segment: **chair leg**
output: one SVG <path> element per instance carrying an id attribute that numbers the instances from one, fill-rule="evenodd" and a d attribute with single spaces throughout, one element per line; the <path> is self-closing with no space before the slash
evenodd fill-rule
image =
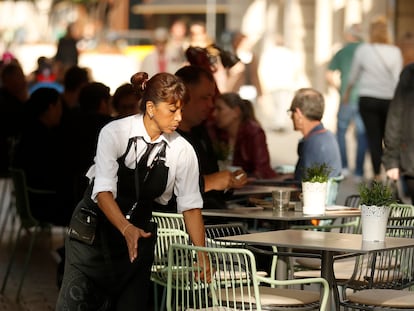
<path id="1" fill-rule="evenodd" d="M 167 287 L 165 286 L 163 286 L 163 291 L 161 305 L 159 310 L 162 311 L 166 310 L 166 303 Z"/>
<path id="2" fill-rule="evenodd" d="M 154 282 L 153 283 L 153 288 L 154 304 L 154 311 L 159 311 L 158 300 L 158 284 Z"/>
<path id="3" fill-rule="evenodd" d="M 20 278 L 20 282 L 18 288 L 16 296 L 16 301 L 18 301 L 20 297 L 20 293 L 24 282 L 25 277 L 27 273 L 33 249 L 34 243 L 38 233 L 39 232 L 37 231 L 42 229 L 36 227 L 31 237 L 29 249 L 28 248 L 27 253 L 24 265 L 23 271 Z"/>
<path id="4" fill-rule="evenodd" d="M 13 199 L 13 194 L 11 193 L 10 196 L 10 201 L 6 208 L 5 204 L 6 200 L 5 199 L 9 188 L 10 188 L 10 192 L 12 191 L 11 186 L 9 186 L 9 179 L 5 179 L 3 182 L 3 186 L 1 195 L 0 212 L 0 221 L 2 218 L 2 223 L 0 227 L 0 241 L 1 241 L 7 225 L 7 222 L 10 216 L 12 211 Z"/>
<path id="5" fill-rule="evenodd" d="M 14 259 L 19 241 L 20 241 L 20 238 L 23 227 L 21 226 L 18 231 L 15 243 L 13 247 L 12 253 L 11 253 L 8 265 L 5 276 L 4 277 L 1 289 L 0 288 L 0 293 L 2 293 L 3 294 L 6 287 L 9 275 L 14 261 Z"/>
<path id="6" fill-rule="evenodd" d="M 4 214 L 2 218 L 3 218 L 2 222 L 0 226 L 0 241 L 2 241 L 3 234 L 4 234 L 7 223 L 11 215 L 11 207 L 9 207 L 1 214 Z"/>
<path id="7" fill-rule="evenodd" d="M 10 179 L 8 178 L 4 178 L 2 184 L 2 188 L 0 200 L 0 207 L 3 211 L 6 195 L 9 188 Z M 1 217 L 1 213 L 0 215 Z"/>

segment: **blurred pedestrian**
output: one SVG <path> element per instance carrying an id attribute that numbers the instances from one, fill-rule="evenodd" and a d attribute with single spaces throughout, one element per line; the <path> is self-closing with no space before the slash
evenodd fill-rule
<path id="1" fill-rule="evenodd" d="M 381 180 L 381 161 L 386 120 L 389 106 L 395 90 L 402 67 L 403 61 L 400 49 L 392 43 L 389 26 L 385 17 L 381 16 L 374 19 L 370 26 L 370 42 L 360 44 L 356 50 L 353 59 L 347 87 L 344 97 L 344 102 L 349 102 L 352 89 L 358 81 L 359 93 L 359 110 L 365 126 L 371 158 L 373 171 L 373 180 Z"/>
<path id="2" fill-rule="evenodd" d="M 362 41 L 361 28 L 359 24 L 353 24 L 344 32 L 345 41 L 345 45 L 334 55 L 329 64 L 326 77 L 329 84 L 339 91 L 340 101 L 337 117 L 337 133 L 336 133 L 341 154 L 342 168 L 342 175 L 347 176 L 351 173 L 348 164 L 348 157 L 346 139 L 346 133 L 351 123 L 355 125 L 356 143 L 356 152 L 354 178 L 358 182 L 362 181 L 364 174 L 364 163 L 367 146 L 367 141 L 363 122 L 359 113 L 358 96 L 358 84 L 354 86 L 347 102 L 344 101 L 344 94 L 347 86 L 350 69 L 355 51 Z M 336 75 L 339 72 L 339 84 Z"/>
<path id="3" fill-rule="evenodd" d="M 258 59 L 252 48 L 247 36 L 239 32 L 235 32 L 232 36 L 232 45 L 233 51 L 240 61 L 230 68 L 228 70 L 227 88 L 229 92 L 238 92 L 242 98 L 255 102 L 256 98 L 262 96 L 262 89 L 258 74 Z"/>
<path id="4" fill-rule="evenodd" d="M 259 59 L 258 69 L 263 95 L 263 99 L 270 111 L 268 114 L 271 118 L 271 128 L 276 131 L 285 131 L 289 126 L 285 113 L 293 96 L 298 80 L 298 58 L 294 51 L 284 44 L 284 40 L 281 36 L 277 36 L 272 43 L 265 48 Z"/>
<path id="5" fill-rule="evenodd" d="M 146 55 L 142 61 L 140 68 L 140 70 L 146 72 L 151 76 L 162 72 L 175 73 L 183 64 L 180 59 L 176 59 L 176 51 L 171 50 L 168 48 L 169 36 L 169 31 L 165 28 L 161 27 L 154 30 L 154 41 L 153 43 L 155 47 L 153 51 Z"/>
<path id="6" fill-rule="evenodd" d="M 54 57 L 54 61 L 55 61 L 59 69 L 60 75 L 64 75 L 65 71 L 70 67 L 74 65 L 78 65 L 79 51 L 77 47 L 78 38 L 77 34 L 76 23 L 69 23 L 66 29 L 66 32 L 64 36 L 58 40 L 56 53 Z"/>
<path id="7" fill-rule="evenodd" d="M 386 170 L 386 174 L 390 179 L 398 181 L 402 177 L 406 187 L 404 187 L 411 199 L 412 205 L 414 201 L 414 111 L 414 63 L 406 66 L 402 72 L 393 98 L 390 104 L 386 123 L 384 145 L 384 152 L 382 160 Z"/>

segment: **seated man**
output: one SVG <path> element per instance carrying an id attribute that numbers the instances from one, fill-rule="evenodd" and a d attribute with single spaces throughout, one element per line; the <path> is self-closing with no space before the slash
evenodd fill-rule
<path id="1" fill-rule="evenodd" d="M 247 183 L 247 175 L 244 171 L 240 170 L 233 172 L 226 170 L 220 171 L 210 138 L 205 123 L 211 114 L 214 106 L 214 101 L 216 94 L 216 84 L 213 75 L 208 71 L 200 67 L 194 66 L 184 66 L 175 73 L 183 80 L 187 88 L 189 97 L 182 114 L 182 120 L 177 131 L 192 144 L 197 154 L 200 168 L 200 175 L 202 176 L 201 185 L 204 203 L 204 208 L 214 209 L 215 208 L 225 208 L 225 193 L 227 189 L 235 188 L 239 188 Z"/>
<path id="2" fill-rule="evenodd" d="M 333 133 L 326 129 L 321 122 L 324 111 L 324 99 L 321 93 L 311 88 L 303 88 L 296 91 L 289 110 L 295 130 L 299 131 L 303 134 L 303 138 L 299 141 L 298 148 L 298 161 L 296 164 L 294 175 L 294 180 L 299 182 L 302 180 L 305 170 L 313 164 L 318 163 L 325 163 L 331 170 L 330 177 L 336 177 L 341 175 L 341 161 L 338 143 Z"/>

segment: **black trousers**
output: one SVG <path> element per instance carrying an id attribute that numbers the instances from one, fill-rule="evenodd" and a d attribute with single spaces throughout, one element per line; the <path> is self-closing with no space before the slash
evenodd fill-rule
<path id="1" fill-rule="evenodd" d="M 65 242 L 66 254 L 63 280 L 56 307 L 56 311 L 73 311 L 77 310 L 104 311 L 148 311 L 151 266 L 154 258 L 154 250 L 156 239 L 156 226 L 152 231 L 152 237 L 139 240 L 138 257 L 133 263 L 130 262 L 126 242 L 120 232 L 104 218 L 99 220 L 95 241 L 91 246 L 68 237 Z M 77 208 L 81 207 L 85 203 L 81 201 Z"/>
<path id="2" fill-rule="evenodd" d="M 414 176 L 404 176 L 404 178 L 406 194 L 410 196 L 411 200 L 411 204 L 414 204 Z"/>
<path id="3" fill-rule="evenodd" d="M 383 150 L 383 142 L 385 131 L 386 120 L 389 106 L 391 100 L 373 98 L 371 97 L 359 97 L 359 108 L 360 114 L 365 126 L 369 149 L 370 152 L 373 170 L 375 175 L 379 175 L 381 170 L 381 161 Z"/>

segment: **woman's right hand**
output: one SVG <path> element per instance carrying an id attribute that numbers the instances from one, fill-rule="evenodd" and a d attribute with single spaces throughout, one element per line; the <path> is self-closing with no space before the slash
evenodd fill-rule
<path id="1" fill-rule="evenodd" d="M 131 224 L 128 224 L 126 228 L 124 229 L 123 234 L 127 243 L 128 250 L 131 263 L 138 257 L 138 247 L 139 239 L 142 238 L 148 238 L 152 236 L 151 232 L 146 232 L 142 229 L 138 228 Z"/>

